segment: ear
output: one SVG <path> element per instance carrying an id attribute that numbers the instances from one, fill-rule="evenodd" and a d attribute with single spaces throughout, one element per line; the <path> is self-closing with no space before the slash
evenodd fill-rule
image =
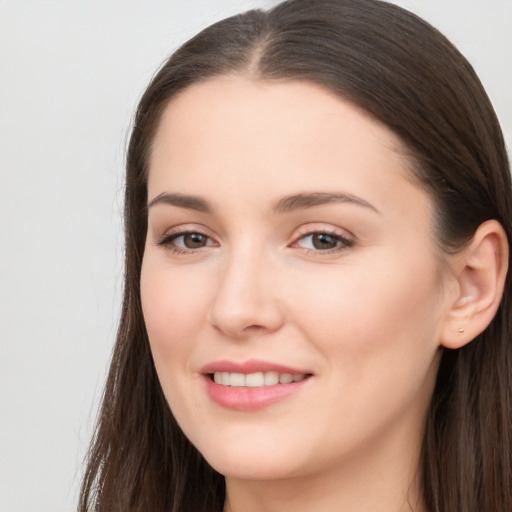
<path id="1" fill-rule="evenodd" d="M 452 349 L 457 349 L 467 344 L 487 328 L 495 315 L 502 297 L 508 266 L 508 253 L 509 249 L 506 235 L 500 223 L 495 220 L 489 220 L 480 225 L 476 231 L 470 244 L 457 255 L 454 265 L 455 275 L 458 286 L 458 295 L 452 304 L 442 328 L 440 342 L 442 346 Z"/>

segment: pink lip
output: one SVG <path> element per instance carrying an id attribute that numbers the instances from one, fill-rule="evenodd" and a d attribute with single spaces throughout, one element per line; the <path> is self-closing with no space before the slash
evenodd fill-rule
<path id="1" fill-rule="evenodd" d="M 211 375 L 216 372 L 245 373 L 250 373 L 274 371 L 279 373 L 302 374 L 311 375 L 311 372 L 267 362 L 253 360 L 242 363 L 227 361 L 219 361 L 207 365 L 201 370 L 208 394 L 213 401 L 224 408 L 240 411 L 255 411 L 271 405 L 299 392 L 312 378 L 307 378 L 303 380 L 286 384 L 280 384 L 255 388 L 245 387 L 234 387 L 217 384 L 212 380 Z"/>
<path id="2" fill-rule="evenodd" d="M 251 360 L 243 362 L 236 362 L 225 360 L 209 363 L 199 371 L 203 374 L 211 374 L 217 372 L 244 373 L 245 374 L 260 372 L 265 372 L 274 371 L 279 373 L 302 374 L 311 374 L 311 371 L 306 370 L 258 360 Z"/>

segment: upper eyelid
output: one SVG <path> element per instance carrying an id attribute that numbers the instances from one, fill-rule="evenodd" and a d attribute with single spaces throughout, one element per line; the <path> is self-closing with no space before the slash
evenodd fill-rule
<path id="1" fill-rule="evenodd" d="M 294 231 L 298 234 L 292 236 L 296 239 L 301 237 L 317 233 L 325 233 L 349 239 L 356 239 L 355 235 L 346 229 L 331 225 L 320 222 L 311 222 L 313 223 L 308 223 L 301 226 Z"/>
<path id="2" fill-rule="evenodd" d="M 200 224 L 178 224 L 178 225 L 168 228 L 162 231 L 161 237 L 191 233 L 199 233 L 214 239 L 216 237 L 212 234 L 212 230 Z"/>

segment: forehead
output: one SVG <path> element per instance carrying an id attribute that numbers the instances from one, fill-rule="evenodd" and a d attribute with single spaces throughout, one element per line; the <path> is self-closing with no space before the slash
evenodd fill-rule
<path id="1" fill-rule="evenodd" d="M 291 142 L 289 135 L 302 145 L 308 139 L 317 146 L 322 139 L 327 143 L 334 138 L 338 144 L 348 140 L 346 134 L 351 134 L 352 144 L 356 137 L 363 142 L 378 142 L 401 153 L 402 143 L 385 125 L 374 119 L 359 107 L 322 86 L 310 82 L 288 81 L 262 81 L 241 76 L 221 76 L 189 86 L 172 99 L 165 109 L 155 139 L 153 148 L 157 151 L 164 150 L 172 141 L 172 136 L 198 140 L 204 135 L 212 136 L 212 127 L 220 142 L 228 136 L 232 142 L 248 145 L 253 141 L 255 146 L 265 139 L 267 145 L 273 140 L 277 140 L 282 147 Z M 320 131 L 319 124 L 323 127 Z"/>
<path id="2" fill-rule="evenodd" d="M 225 199 L 231 191 L 240 196 L 247 190 L 260 193 L 260 198 L 275 200 L 282 196 L 311 189 L 350 193 L 382 206 L 397 200 L 397 194 L 408 196 L 412 203 L 404 202 L 402 209 L 419 203 L 430 209 L 430 202 L 425 192 L 413 183 L 409 160 L 398 137 L 383 124 L 373 119 L 358 107 L 320 86 L 303 82 L 263 82 L 236 76 L 225 76 L 190 86 L 171 101 L 165 109 L 154 141 L 150 163 L 148 194 L 150 199 L 163 192 L 193 193 L 197 195 L 217 195 L 212 201 Z"/>

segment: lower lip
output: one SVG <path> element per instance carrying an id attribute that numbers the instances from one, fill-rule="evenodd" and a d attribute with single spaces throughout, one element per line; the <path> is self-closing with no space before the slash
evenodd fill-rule
<path id="1" fill-rule="evenodd" d="M 269 406 L 287 398 L 299 392 L 311 377 L 308 377 L 300 381 L 287 384 L 279 384 L 270 386 L 254 387 L 238 387 L 221 385 L 214 382 L 209 375 L 205 375 L 207 391 L 211 399 L 219 405 L 225 408 L 241 411 L 255 411 Z"/>

